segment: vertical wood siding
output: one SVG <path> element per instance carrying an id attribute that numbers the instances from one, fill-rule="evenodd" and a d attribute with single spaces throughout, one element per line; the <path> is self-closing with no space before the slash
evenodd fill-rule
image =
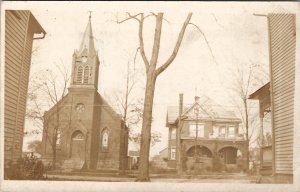
<path id="1" fill-rule="evenodd" d="M 4 144 L 4 156 L 5 162 L 11 160 L 15 161 L 22 156 L 22 150 L 24 126 L 26 107 L 26 103 L 28 84 L 31 56 L 33 36 L 33 32 L 29 28 L 30 11 L 5 11 L 5 62 L 4 99 Z"/>
<path id="2" fill-rule="evenodd" d="M 271 84 L 273 108 L 273 121 L 275 141 L 275 173 L 284 174 L 293 174 L 293 156 L 294 114 L 294 100 L 295 78 L 295 65 L 296 43 L 295 18 L 295 14 L 269 14 L 268 18 L 269 20 L 270 40 L 271 74 Z"/>

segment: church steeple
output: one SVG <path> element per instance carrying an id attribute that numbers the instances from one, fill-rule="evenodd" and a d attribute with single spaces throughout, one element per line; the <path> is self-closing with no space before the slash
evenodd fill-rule
<path id="1" fill-rule="evenodd" d="M 81 53 L 86 49 L 87 49 L 86 51 L 91 55 L 95 54 L 96 52 L 94 45 L 94 39 L 92 31 L 91 16 L 90 14 L 89 19 L 89 20 L 83 36 L 83 38 L 81 42 L 80 47 L 78 52 Z"/>
<path id="2" fill-rule="evenodd" d="M 83 36 L 79 49 L 74 51 L 73 57 L 72 70 L 72 80 L 70 88 L 89 88 L 96 89 L 97 91 L 98 84 L 99 62 L 99 60 L 97 52 L 94 45 L 94 38 L 92 30 L 91 18 L 90 14 L 87 26 L 83 35 Z"/>

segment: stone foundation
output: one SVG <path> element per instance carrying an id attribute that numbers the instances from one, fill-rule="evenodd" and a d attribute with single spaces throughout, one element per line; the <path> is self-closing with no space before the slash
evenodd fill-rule
<path id="1" fill-rule="evenodd" d="M 114 169 L 119 169 L 119 161 L 109 160 L 98 160 L 97 165 L 97 169 L 103 169 L 107 168 Z"/>

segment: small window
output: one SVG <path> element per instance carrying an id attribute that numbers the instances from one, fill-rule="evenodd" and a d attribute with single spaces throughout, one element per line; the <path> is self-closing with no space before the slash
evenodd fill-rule
<path id="1" fill-rule="evenodd" d="M 213 127 L 212 138 L 217 138 L 219 135 L 219 128 L 216 126 Z"/>
<path id="2" fill-rule="evenodd" d="M 189 128 L 189 136 L 192 137 L 196 137 L 197 135 L 198 139 L 200 137 L 204 137 L 204 125 L 202 124 L 197 124 L 199 125 L 193 124 L 191 124 Z M 197 131 L 198 129 L 197 133 L 198 132 L 196 136 L 196 129 Z"/>
<path id="3" fill-rule="evenodd" d="M 232 138 L 235 137 L 235 128 L 233 127 L 229 127 L 228 132 L 228 137 Z"/>
<path id="4" fill-rule="evenodd" d="M 220 130 L 220 134 L 218 134 L 222 137 L 225 137 L 226 135 L 226 127 L 221 127 Z"/>
<path id="5" fill-rule="evenodd" d="M 172 128 L 171 131 L 171 139 L 176 139 L 176 128 Z"/>
<path id="6" fill-rule="evenodd" d="M 108 142 L 109 136 L 108 131 L 109 130 L 105 129 L 102 131 L 101 140 L 101 148 L 102 150 L 106 150 L 108 147 Z"/>
<path id="7" fill-rule="evenodd" d="M 174 147 L 172 147 L 170 153 L 170 158 L 171 160 L 175 160 L 176 158 L 176 148 Z"/>
<path id="8" fill-rule="evenodd" d="M 61 131 L 59 128 L 57 131 L 56 144 L 56 145 L 60 145 L 61 143 Z"/>

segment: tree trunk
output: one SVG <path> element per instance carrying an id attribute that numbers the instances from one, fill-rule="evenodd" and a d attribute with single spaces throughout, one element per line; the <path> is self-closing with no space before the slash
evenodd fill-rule
<path id="1" fill-rule="evenodd" d="M 156 68 L 159 52 L 163 17 L 163 13 L 158 13 L 156 16 L 156 24 L 153 45 L 152 53 L 151 57 L 150 62 L 148 61 L 144 51 L 143 32 L 143 23 L 145 18 L 143 14 L 141 14 L 141 20 L 139 20 L 139 30 L 140 52 L 142 57 L 146 68 L 147 79 L 146 86 L 144 104 L 143 121 L 141 139 L 140 154 L 140 158 L 139 171 L 137 181 L 149 181 L 149 157 L 151 138 L 152 109 L 153 107 L 154 94 L 156 78 L 161 73 L 172 63 L 176 56 L 180 47 L 184 34 L 186 28 L 191 18 L 192 13 L 189 14 L 181 29 L 175 46 L 172 54 L 166 62 L 157 69 Z"/>
<path id="2" fill-rule="evenodd" d="M 246 161 L 247 165 L 246 169 L 248 173 L 249 167 L 249 160 L 250 162 L 249 154 L 250 156 L 249 151 L 249 126 L 248 113 L 247 98 L 244 98 L 244 102 L 245 114 L 245 118 L 246 134 L 246 148 L 247 146 L 246 154 L 247 159 Z"/>
<path id="3" fill-rule="evenodd" d="M 54 132 L 54 134 L 52 146 L 53 151 L 52 164 L 52 169 L 55 169 L 56 167 L 56 155 L 57 157 L 56 152 L 56 147 L 57 133 L 57 129 L 55 129 Z"/>
<path id="4" fill-rule="evenodd" d="M 121 153 L 121 170 L 120 175 L 125 175 L 125 170 L 126 164 L 125 164 L 127 153 L 126 149 L 125 151 L 126 147 L 125 148 L 126 144 L 126 126 L 125 122 L 123 122 L 121 133 L 121 142 L 122 146 L 120 147 Z"/>
<path id="5" fill-rule="evenodd" d="M 139 171 L 137 181 L 148 181 L 150 180 L 149 175 L 149 154 L 150 150 L 151 134 L 152 113 L 153 104 L 155 87 L 156 76 L 153 69 L 153 72 L 147 74 L 147 81 L 145 94 L 144 105 L 143 121 L 142 128 L 141 143 L 140 150 L 140 154 Z"/>

